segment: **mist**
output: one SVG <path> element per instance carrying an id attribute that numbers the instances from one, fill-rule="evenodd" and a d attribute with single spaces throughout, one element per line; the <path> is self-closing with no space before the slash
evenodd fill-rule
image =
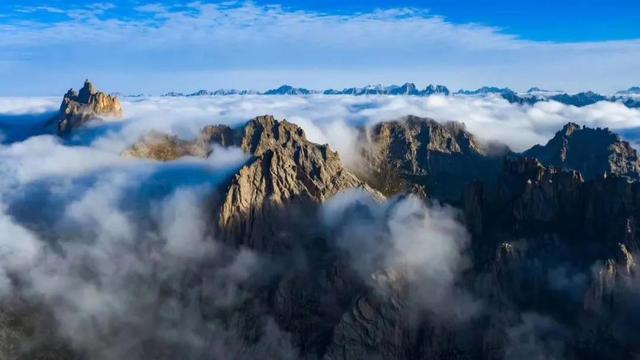
<path id="1" fill-rule="evenodd" d="M 631 140 L 640 118 L 640 111 L 605 102 L 579 108 L 548 101 L 522 107 L 496 97 L 476 98 L 469 97 L 231 96 L 187 98 L 123 98 L 124 118 L 93 123 L 65 139 L 46 132 L 42 126 L 59 107 L 59 99 L 47 98 L 0 99 L 0 302 L 35 308 L 36 318 L 47 325 L 74 350 L 92 359 L 135 358 L 152 347 L 160 358 L 248 358 L 266 354 L 279 358 L 298 358 L 295 337 L 271 314 L 264 312 L 256 304 L 265 285 L 284 272 L 280 259 L 247 248 L 230 246 L 216 237 L 213 214 L 221 189 L 249 158 L 240 148 L 214 146 L 208 159 L 186 157 L 170 163 L 123 157 L 119 154 L 149 131 L 161 131 L 189 139 L 195 138 L 203 126 L 213 124 L 241 125 L 257 115 L 270 114 L 302 126 L 309 141 L 331 145 L 348 167 L 358 164 L 358 129 L 411 114 L 442 121 L 460 121 L 483 141 L 498 141 L 518 151 L 546 141 L 568 121 L 623 131 Z M 341 193 L 323 205 L 315 222 L 334 250 L 346 256 L 348 266 L 365 288 L 387 298 L 406 291 L 409 309 L 441 324 L 457 324 L 477 320 L 491 311 L 470 288 L 465 275 L 474 265 L 470 257 L 471 239 L 458 209 L 435 202 L 426 202 L 412 194 L 380 201 L 358 191 Z M 522 313 L 507 328 L 507 358 L 548 357 L 563 350 L 552 337 L 565 330 L 549 315 Z M 586 275 L 554 270 L 548 281 L 559 288 L 584 287 Z M 240 335 L 253 319 L 258 336 L 249 340 Z M 521 343 L 522 336 L 531 336 L 531 343 Z"/>

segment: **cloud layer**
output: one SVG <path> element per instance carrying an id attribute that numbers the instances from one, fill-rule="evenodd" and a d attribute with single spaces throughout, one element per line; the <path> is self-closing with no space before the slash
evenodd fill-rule
<path id="1" fill-rule="evenodd" d="M 175 98 L 150 98 L 143 100 L 125 101 L 127 122 L 119 129 L 113 131 L 113 135 L 133 141 L 149 128 L 172 133 L 186 137 L 194 136 L 201 126 L 214 123 L 238 125 L 260 114 L 271 114 L 280 119 L 285 118 L 301 126 L 310 140 L 320 143 L 328 143 L 340 152 L 341 156 L 347 160 L 354 151 L 355 127 L 371 125 L 377 122 L 392 120 L 408 115 L 429 117 L 441 122 L 455 121 L 464 123 L 469 131 L 483 140 L 503 142 L 518 152 L 539 143 L 545 143 L 568 121 L 592 127 L 607 127 L 632 134 L 630 130 L 640 126 L 640 111 L 616 103 L 604 102 L 580 108 L 553 102 L 541 102 L 531 106 L 514 105 L 498 97 L 454 97 L 432 96 L 427 98 L 395 96 L 354 97 L 350 96 L 317 96 L 304 97 L 287 96 L 246 96 Z M 118 147 L 109 143 L 111 132 L 104 139 L 94 144 L 99 148 Z"/>
<path id="2" fill-rule="evenodd" d="M 221 357 L 248 358 L 267 353 L 279 358 L 296 358 L 290 336 L 269 317 L 260 318 L 258 328 L 268 335 L 248 348 L 238 337 L 238 328 L 216 320 L 214 315 L 252 299 L 249 286 L 262 280 L 271 259 L 246 249 L 230 249 L 215 240 L 210 211 L 217 186 L 247 160 L 240 150 L 215 148 L 210 159 L 182 159 L 170 164 L 120 157 L 119 153 L 149 130 L 165 131 L 186 138 L 194 137 L 202 126 L 219 123 L 238 125 L 259 114 L 273 114 L 301 125 L 311 141 L 331 144 L 348 164 L 356 162 L 356 128 L 411 114 L 464 122 L 469 130 L 486 140 L 505 142 L 517 151 L 545 141 L 567 121 L 628 131 L 639 123 L 640 111 L 607 102 L 580 108 L 549 102 L 527 106 L 513 105 L 500 98 L 446 97 L 234 96 L 179 98 L 123 98 L 124 119 L 91 124 L 64 141 L 36 130 L 59 105 L 58 99 L 41 98 L 0 99 L 0 124 L 6 137 L 0 148 L 0 235 L 0 303 L 19 293 L 51 308 L 58 330 L 71 344 L 98 359 L 139 351 L 142 343 L 158 342 L 182 355 L 217 354 Z M 332 245 L 350 255 L 349 264 L 365 284 L 372 278 L 388 278 L 396 270 L 406 275 L 412 290 L 411 304 L 445 319 L 470 317 L 481 306 L 459 285 L 461 274 L 471 265 L 466 253 L 470 240 L 456 210 L 410 197 L 379 204 L 357 193 L 341 195 L 327 204 L 323 225 L 329 232 L 340 235 Z M 552 321 L 532 315 L 525 317 L 511 329 L 514 358 L 544 346 L 542 355 L 556 353 L 558 345 L 545 334 L 556 331 Z M 360 204 L 369 212 L 365 218 L 341 216 Z M 518 341 L 522 334 L 535 334 L 533 350 Z M 24 119 L 29 119 L 29 127 L 22 127 Z"/>

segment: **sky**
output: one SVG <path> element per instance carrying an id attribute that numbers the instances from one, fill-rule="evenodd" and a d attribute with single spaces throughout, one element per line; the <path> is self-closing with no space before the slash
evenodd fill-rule
<path id="1" fill-rule="evenodd" d="M 0 2 L 0 96 L 57 95 L 89 77 L 101 88 L 114 92 L 160 94 L 169 91 L 194 91 L 200 89 L 235 88 L 263 90 L 285 84 L 317 89 L 411 82 L 423 87 L 431 83 L 443 84 L 455 90 L 489 85 L 506 86 L 523 91 L 533 86 L 570 91 L 592 90 L 609 93 L 640 84 L 640 26 L 640 2 L 627 0 L 613 2 L 588 0 L 558 1 L 543 0 L 535 1 L 419 1 L 415 0 L 387 1 L 299 1 L 295 0 L 240 2 L 149 2 L 126 0 L 105 2 L 75 1 L 26 1 Z"/>

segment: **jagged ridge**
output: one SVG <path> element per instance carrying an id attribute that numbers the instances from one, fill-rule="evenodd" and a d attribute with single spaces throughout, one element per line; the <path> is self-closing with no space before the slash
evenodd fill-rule
<path id="1" fill-rule="evenodd" d="M 55 124 L 58 135 L 64 135 L 92 120 L 97 120 L 104 116 L 114 117 L 118 117 L 122 116 L 122 108 L 119 100 L 115 97 L 97 90 L 95 86 L 88 80 L 86 80 L 83 87 L 76 93 L 72 88 L 65 94 L 57 116 L 50 121 Z"/>

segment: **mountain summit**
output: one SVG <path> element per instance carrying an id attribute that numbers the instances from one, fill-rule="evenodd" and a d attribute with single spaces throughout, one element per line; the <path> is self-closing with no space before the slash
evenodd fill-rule
<path id="1" fill-rule="evenodd" d="M 640 174 L 640 164 L 636 150 L 631 147 L 629 143 L 623 140 L 616 134 L 607 129 L 581 127 L 574 123 L 568 123 L 545 145 L 536 145 L 523 153 L 523 156 L 537 158 L 543 165 L 570 169 L 579 171 L 587 179 L 593 179 L 601 175 L 612 174 L 631 177 L 637 179 Z"/>
<path id="2" fill-rule="evenodd" d="M 122 116 L 122 107 L 117 97 L 98 91 L 94 85 L 89 80 L 85 80 L 83 87 L 77 92 L 71 89 L 65 94 L 58 113 L 50 122 L 55 122 L 58 135 L 66 135 L 74 129 L 79 127 L 90 121 L 101 119 L 101 117 L 118 117 Z"/>

